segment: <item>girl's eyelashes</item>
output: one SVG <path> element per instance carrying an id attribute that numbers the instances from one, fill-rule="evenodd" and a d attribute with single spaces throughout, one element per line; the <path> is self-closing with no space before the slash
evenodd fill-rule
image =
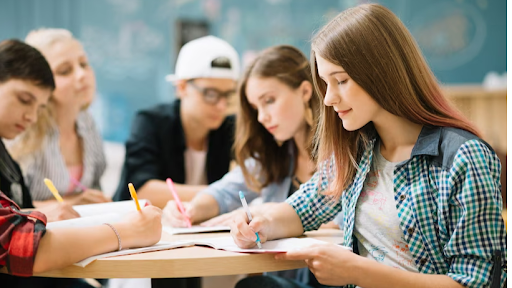
<path id="1" fill-rule="evenodd" d="M 266 104 L 271 104 L 275 102 L 275 98 L 273 97 L 269 97 L 265 99 L 264 102 Z"/>
<path id="2" fill-rule="evenodd" d="M 19 95 L 18 97 L 17 97 L 20 102 L 25 105 L 29 105 L 31 104 L 33 99 L 32 99 L 28 96 Z"/>
<path id="3" fill-rule="evenodd" d="M 72 70 L 72 68 L 70 67 L 67 67 L 60 69 L 56 71 L 56 74 L 65 76 L 66 75 L 70 74 Z"/>
<path id="4" fill-rule="evenodd" d="M 337 84 L 340 85 L 347 83 L 348 79 L 344 79 L 346 80 L 338 81 Z"/>

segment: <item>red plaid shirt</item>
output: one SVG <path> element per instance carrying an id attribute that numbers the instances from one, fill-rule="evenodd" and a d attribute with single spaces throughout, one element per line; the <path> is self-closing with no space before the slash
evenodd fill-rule
<path id="1" fill-rule="evenodd" d="M 0 190 L 0 268 L 6 266 L 9 273 L 18 276 L 32 276 L 35 256 L 41 237 L 45 234 L 47 220 L 45 215 L 37 211 L 27 212 L 20 212 L 19 207 L 3 193 Z"/>

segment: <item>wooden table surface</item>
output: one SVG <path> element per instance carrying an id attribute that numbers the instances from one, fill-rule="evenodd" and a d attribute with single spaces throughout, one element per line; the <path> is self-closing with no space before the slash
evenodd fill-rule
<path id="1" fill-rule="evenodd" d="M 249 254 L 229 252 L 210 248 L 194 246 L 183 248 L 114 257 L 97 260 L 84 268 L 72 265 L 63 269 L 40 273 L 33 276 L 76 278 L 171 278 L 212 276 L 257 273 L 301 268 L 306 266 L 303 261 L 278 261 L 274 259 L 274 254 Z M 340 243 L 342 239 L 342 231 L 333 229 L 322 229 L 318 231 L 307 232 L 305 236 L 334 243 Z M 230 233 L 211 233 L 187 235 L 177 235 L 171 236 L 163 232 L 162 240 L 171 241 L 228 236 Z"/>

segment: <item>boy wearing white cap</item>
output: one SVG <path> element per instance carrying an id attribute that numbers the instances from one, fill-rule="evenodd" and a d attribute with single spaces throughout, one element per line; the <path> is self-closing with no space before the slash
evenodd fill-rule
<path id="1" fill-rule="evenodd" d="M 169 75 L 165 78 L 175 85 L 178 99 L 171 103 L 161 105 L 138 112 L 133 123 L 131 134 L 126 144 L 126 157 L 118 189 L 114 197 L 117 201 L 131 199 L 126 185 L 131 181 L 137 189 L 140 198 L 149 199 L 153 205 L 164 208 L 168 201 L 173 199 L 165 182 L 165 178 L 171 178 L 176 184 L 176 189 L 182 201 L 188 201 L 209 184 L 221 178 L 229 169 L 235 122 L 233 116 L 226 117 L 228 100 L 236 91 L 236 81 L 239 76 L 240 67 L 238 54 L 232 46 L 225 41 L 213 36 L 206 36 L 189 42 L 183 46 L 179 53 L 174 75 Z"/>

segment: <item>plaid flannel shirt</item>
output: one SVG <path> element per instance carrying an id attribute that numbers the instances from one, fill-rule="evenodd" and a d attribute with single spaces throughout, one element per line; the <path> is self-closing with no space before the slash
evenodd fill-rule
<path id="1" fill-rule="evenodd" d="M 4 194 L 0 191 L 0 268 L 6 266 L 9 273 L 16 276 L 23 276 L 25 277 L 32 276 L 35 256 L 41 237 L 45 234 L 47 220 L 45 215 L 37 211 L 27 212 L 20 212 L 19 207 Z"/>
<path id="2" fill-rule="evenodd" d="M 430 274 L 445 274 L 464 286 L 471 287 L 489 287 L 493 276 L 493 272 L 501 272 L 500 287 L 504 285 L 506 278 L 506 230 L 501 216 L 502 206 L 500 176 L 501 164 L 493 150 L 484 142 L 472 134 L 459 129 L 443 127 L 423 127 L 409 159 L 398 164 L 394 171 L 394 182 L 395 202 L 401 229 L 419 272 Z M 339 212 L 343 213 L 344 246 L 352 247 L 356 204 L 372 162 L 373 148 L 378 139 L 369 142 L 360 159 L 355 178 L 338 201 L 319 193 L 326 190 L 333 176 L 332 163 L 319 171 L 285 202 L 293 207 L 300 218 L 305 231 L 318 229 L 320 225 L 333 219 Z M 501 251 L 502 258 L 496 261 L 495 251 Z M 494 271 L 494 258 L 501 270 Z"/>

